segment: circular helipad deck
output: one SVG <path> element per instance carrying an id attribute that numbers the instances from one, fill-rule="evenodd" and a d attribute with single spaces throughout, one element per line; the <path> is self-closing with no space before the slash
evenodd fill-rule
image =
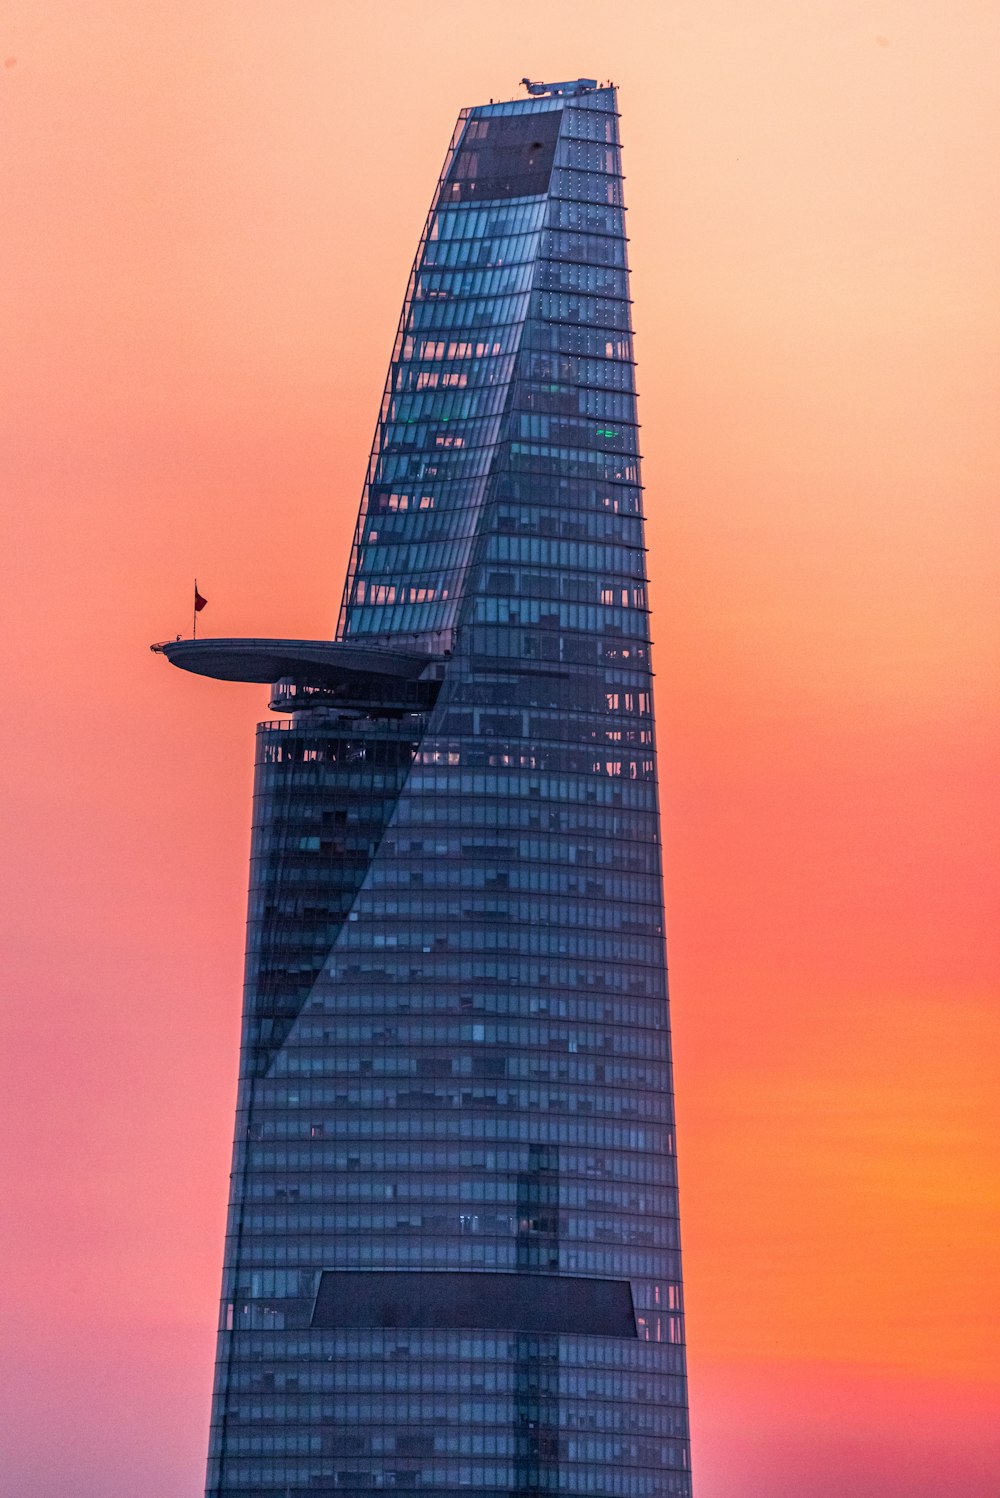
<path id="1" fill-rule="evenodd" d="M 415 680 L 442 656 L 425 651 L 405 650 L 350 642 L 241 638 L 206 638 L 165 642 L 150 647 L 178 668 L 219 680 L 270 684 L 287 677 L 305 685 L 325 686 L 352 685 L 375 679 Z"/>

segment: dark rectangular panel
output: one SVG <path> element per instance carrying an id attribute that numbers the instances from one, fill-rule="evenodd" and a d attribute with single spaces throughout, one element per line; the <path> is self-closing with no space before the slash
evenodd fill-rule
<path id="1" fill-rule="evenodd" d="M 536 1274 L 496 1274 L 469 1272 L 326 1272 L 322 1274 L 311 1323 L 316 1328 L 355 1328 L 460 1329 L 631 1337 L 637 1334 L 629 1281 Z"/>
<path id="2" fill-rule="evenodd" d="M 548 189 L 562 112 L 556 110 L 520 115 L 470 119 L 451 164 L 442 198 L 442 203 L 542 194 Z"/>

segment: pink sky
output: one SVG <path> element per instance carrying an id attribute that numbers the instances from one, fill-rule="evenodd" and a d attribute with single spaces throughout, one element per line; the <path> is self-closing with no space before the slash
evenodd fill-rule
<path id="1" fill-rule="evenodd" d="M 358 7 L 332 1 L 10 0 L 0 23 L 2 150 L 0 485 L 9 532 L 3 588 L 8 676 L 6 975 L 4 1346 L 0 1488 L 16 1498 L 182 1498 L 201 1491 L 236 1074 L 252 737 L 265 693 L 171 673 L 146 644 L 186 628 L 192 575 L 208 598 L 205 633 L 331 634 L 372 430 L 412 251 L 459 107 L 514 92 L 519 77 L 611 76 L 621 87 L 649 524 L 698 1498 L 997 1498 L 999 940 L 996 921 L 998 624 L 1000 9 L 990 0 L 636 0 Z"/>

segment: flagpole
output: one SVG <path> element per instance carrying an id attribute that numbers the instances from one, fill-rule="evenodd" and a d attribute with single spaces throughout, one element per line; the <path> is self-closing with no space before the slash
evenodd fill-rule
<path id="1" fill-rule="evenodd" d="M 207 600 L 199 592 L 196 578 L 194 578 L 194 585 L 192 623 L 192 639 L 197 640 L 197 613 L 206 606 Z"/>

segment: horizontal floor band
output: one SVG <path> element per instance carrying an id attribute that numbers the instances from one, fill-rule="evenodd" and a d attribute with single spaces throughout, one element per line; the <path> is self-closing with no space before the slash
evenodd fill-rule
<path id="1" fill-rule="evenodd" d="M 460 1329 L 628 1337 L 638 1336 L 629 1281 L 530 1273 L 323 1271 L 311 1322 L 314 1328 L 343 1328 Z"/>

